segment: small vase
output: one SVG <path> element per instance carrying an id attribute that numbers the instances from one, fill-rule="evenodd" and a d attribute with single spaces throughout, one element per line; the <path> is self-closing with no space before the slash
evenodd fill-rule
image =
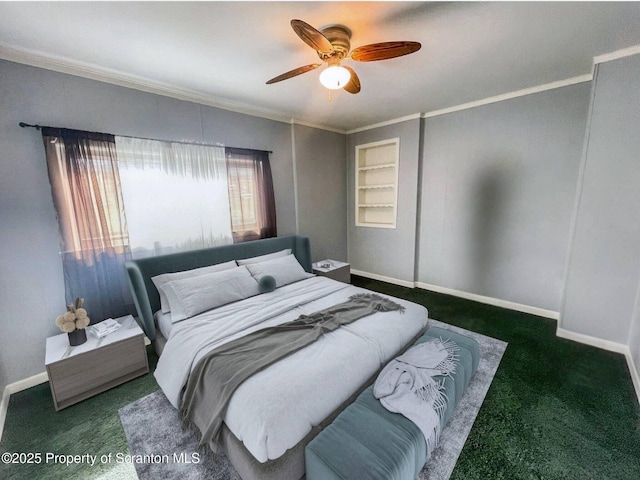
<path id="1" fill-rule="evenodd" d="M 77 346 L 82 344 L 87 341 L 86 330 L 84 329 L 77 329 L 72 332 L 68 333 L 69 342 L 70 346 Z"/>

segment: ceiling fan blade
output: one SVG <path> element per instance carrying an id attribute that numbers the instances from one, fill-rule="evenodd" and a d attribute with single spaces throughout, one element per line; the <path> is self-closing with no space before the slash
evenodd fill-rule
<path id="1" fill-rule="evenodd" d="M 301 67 L 300 67 L 282 74 L 271 79 L 266 82 L 266 84 L 271 84 L 285 80 L 313 70 L 319 67 L 322 64 L 311 64 Z"/>
<path id="2" fill-rule="evenodd" d="M 420 42 L 398 41 L 393 42 L 387 42 L 371 44 L 359 47 L 353 50 L 350 55 L 353 60 L 365 62 L 384 60 L 393 58 L 413 53 L 420 50 L 421 46 Z"/>
<path id="3" fill-rule="evenodd" d="M 330 41 L 319 31 L 302 20 L 295 19 L 291 20 L 291 25 L 295 33 L 308 45 L 318 51 L 325 53 L 329 53 L 333 51 L 333 47 Z"/>
<path id="4" fill-rule="evenodd" d="M 360 81 L 355 71 L 351 68 L 347 66 L 343 67 L 350 72 L 351 76 L 349 82 L 342 88 L 346 91 L 352 94 L 356 94 L 360 92 L 361 88 Z"/>

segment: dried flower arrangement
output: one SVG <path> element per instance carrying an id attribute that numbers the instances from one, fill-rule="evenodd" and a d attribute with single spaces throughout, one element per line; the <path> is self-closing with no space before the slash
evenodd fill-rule
<path id="1" fill-rule="evenodd" d="M 75 302 L 67 306 L 67 312 L 63 315 L 57 317 L 55 323 L 64 332 L 69 333 L 74 331 L 77 329 L 84 329 L 89 325 L 90 321 L 86 311 L 83 307 L 84 302 L 84 298 L 76 298 Z"/>

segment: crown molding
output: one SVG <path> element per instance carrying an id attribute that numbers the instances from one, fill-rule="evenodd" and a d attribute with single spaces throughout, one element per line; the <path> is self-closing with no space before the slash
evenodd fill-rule
<path id="1" fill-rule="evenodd" d="M 413 114 L 386 121 L 346 131 L 345 134 L 351 134 L 373 129 L 382 127 L 407 121 L 415 119 L 419 119 L 421 116 L 420 112 Z"/>
<path id="2" fill-rule="evenodd" d="M 470 102 L 424 113 L 417 113 L 349 130 L 345 130 L 289 117 L 275 112 L 221 99 L 204 93 L 127 74 L 93 64 L 72 61 L 65 58 L 46 55 L 40 52 L 31 51 L 0 45 L 0 59 L 6 60 L 116 85 L 234 112 L 294 125 L 301 125 L 347 135 L 421 118 L 428 118 L 460 111 L 506 100 L 593 80 L 593 70 L 591 73 Z M 640 54 L 640 44 L 598 56 L 593 58 L 593 65 L 633 55 Z"/>
<path id="3" fill-rule="evenodd" d="M 290 121 L 291 125 L 297 125 L 304 126 L 312 128 L 325 130 L 331 132 L 341 134 L 347 134 L 348 131 L 341 129 L 334 128 L 322 125 L 311 123 L 313 122 L 308 122 L 301 120 L 292 118 Z"/>
<path id="4" fill-rule="evenodd" d="M 47 55 L 37 52 L 12 48 L 5 45 L 0 45 L 0 58 L 5 60 L 93 80 L 150 93 L 252 116 L 289 124 L 299 124 L 343 134 L 346 131 L 327 126 L 308 123 L 272 111 L 261 109 L 215 97 L 204 93 L 179 87 L 174 85 L 154 81 L 141 77 L 120 72 L 93 64 L 73 61 L 65 58 Z"/>
<path id="5" fill-rule="evenodd" d="M 622 49 L 612 52 L 594 57 L 593 61 L 594 65 L 596 64 L 603 63 L 614 60 L 638 54 L 640 54 L 640 45 L 637 45 Z"/>
<path id="6" fill-rule="evenodd" d="M 587 74 L 558 81 L 515 91 L 466 103 L 424 113 L 418 113 L 359 128 L 348 130 L 345 134 L 351 134 L 407 121 L 418 118 L 428 118 L 443 115 L 502 101 L 554 89 L 590 81 L 593 79 L 593 73 Z"/>
<path id="7" fill-rule="evenodd" d="M 593 79 L 593 73 L 587 74 L 562 80 L 541 85 L 511 92 L 479 100 L 429 112 L 422 114 L 422 118 L 428 118 L 455 112 L 499 102 L 541 92 L 590 81 Z"/>

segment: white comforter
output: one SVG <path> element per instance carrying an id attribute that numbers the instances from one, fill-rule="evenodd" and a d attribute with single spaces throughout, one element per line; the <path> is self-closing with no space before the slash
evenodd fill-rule
<path id="1" fill-rule="evenodd" d="M 354 393 L 356 389 L 385 364 L 427 324 L 427 310 L 423 306 L 393 298 L 407 309 L 404 313 L 394 312 L 376 313 L 323 336 L 319 340 L 251 377 L 238 388 L 231 399 L 225 418 L 226 425 L 254 456 L 260 462 L 278 458 L 301 440 L 316 425 L 320 423 Z M 294 320 L 302 314 L 310 314 L 347 300 L 350 295 L 367 291 L 322 277 L 315 277 L 279 288 L 274 291 L 215 309 L 174 325 L 155 372 L 157 381 L 171 403 L 178 409 L 182 389 L 192 368 L 204 354 L 222 344 L 256 330 Z"/>

